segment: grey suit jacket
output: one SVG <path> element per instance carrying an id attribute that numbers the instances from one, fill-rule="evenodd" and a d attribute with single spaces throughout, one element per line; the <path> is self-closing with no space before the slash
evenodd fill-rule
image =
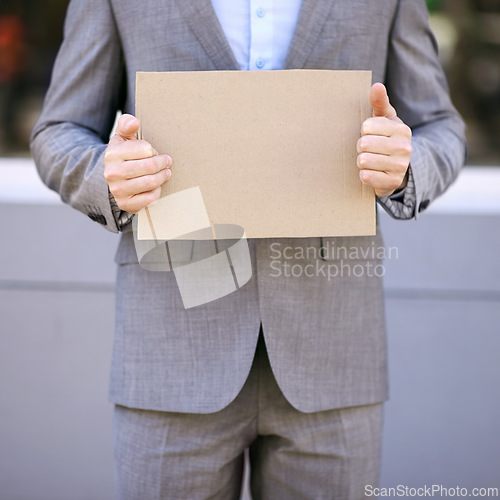
<path id="1" fill-rule="evenodd" d="M 110 384 L 110 401 L 128 406 L 169 411 L 212 412 L 223 408 L 238 394 L 250 370 L 261 321 L 271 364 L 282 391 L 294 407 L 307 412 L 383 401 L 388 395 L 386 342 L 381 278 L 367 271 L 380 263 L 381 237 L 250 240 L 254 277 L 241 290 L 208 304 L 184 311 L 173 274 L 144 271 L 138 266 L 130 230 L 122 234 L 117 256 L 116 330 Z M 232 70 L 239 69 L 209 0 L 72 0 L 68 10 L 64 41 L 56 62 L 43 112 L 32 134 L 32 149 L 41 177 L 48 186 L 59 192 L 63 200 L 114 232 L 121 230 L 111 206 L 103 173 L 103 155 L 117 110 L 134 114 L 135 71 Z M 411 164 L 415 189 L 403 196 L 382 200 L 385 209 L 413 218 L 452 183 L 464 161 L 464 125 L 450 101 L 429 28 L 424 0 L 304 0 L 285 66 L 289 68 L 372 70 L 374 81 L 386 82 L 391 101 L 401 118 L 412 128 L 414 136 Z M 319 254 L 321 246 L 345 247 L 345 251 Z M 295 266 L 295 275 L 285 276 L 284 265 Z M 405 211 L 393 210 L 396 205 L 407 206 Z"/>

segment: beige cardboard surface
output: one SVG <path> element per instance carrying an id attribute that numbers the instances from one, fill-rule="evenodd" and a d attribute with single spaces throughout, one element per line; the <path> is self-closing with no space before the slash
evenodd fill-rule
<path id="1" fill-rule="evenodd" d="M 356 162 L 356 146 L 362 122 L 370 116 L 369 93 L 372 73 L 364 71 L 286 70 L 280 71 L 246 72 L 236 71 L 151 73 L 137 73 L 136 115 L 141 122 L 140 137 L 150 142 L 158 152 L 169 154 L 173 160 L 171 179 L 163 186 L 162 198 L 190 188 L 199 188 L 211 223 L 241 225 L 249 238 L 361 235 L 375 234 L 375 200 L 373 190 L 361 183 Z M 178 216 L 188 209 L 185 205 L 178 210 L 158 210 L 153 206 L 139 213 L 139 238 L 168 239 L 173 233 L 167 229 L 172 226 L 178 234 L 184 224 Z"/>

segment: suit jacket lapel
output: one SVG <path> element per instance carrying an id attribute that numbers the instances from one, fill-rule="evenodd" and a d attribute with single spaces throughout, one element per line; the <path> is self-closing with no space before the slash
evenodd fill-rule
<path id="1" fill-rule="evenodd" d="M 212 60 L 217 70 L 238 70 L 239 66 L 217 18 L 216 14 L 212 6 L 211 0 L 176 0 L 177 5 L 190 28 L 208 55 Z"/>
<path id="2" fill-rule="evenodd" d="M 284 69 L 303 68 L 309 55 L 318 39 L 334 2 L 325 0 L 303 0 L 296 27 L 284 64 Z"/>
<path id="3" fill-rule="evenodd" d="M 213 9 L 211 0 L 175 0 L 180 11 L 194 34 L 218 70 L 232 70 L 239 69 L 239 66 L 217 18 L 217 15 Z"/>

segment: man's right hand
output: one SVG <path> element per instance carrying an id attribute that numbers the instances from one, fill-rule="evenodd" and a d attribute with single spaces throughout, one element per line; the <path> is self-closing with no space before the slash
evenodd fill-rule
<path id="1" fill-rule="evenodd" d="M 106 149 L 104 159 L 104 176 L 111 192 L 121 210 L 135 214 L 160 198 L 161 186 L 170 179 L 171 174 L 170 167 L 173 160 L 167 155 L 161 155 L 146 141 L 136 139 L 140 123 L 138 119 L 126 113 L 119 118 L 115 134 L 111 139 Z"/>

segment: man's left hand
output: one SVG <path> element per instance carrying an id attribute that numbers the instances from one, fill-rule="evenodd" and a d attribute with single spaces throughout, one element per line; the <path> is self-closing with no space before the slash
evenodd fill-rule
<path id="1" fill-rule="evenodd" d="M 395 110 L 390 103 L 385 86 L 379 82 L 372 86 L 370 93 L 370 103 L 373 109 L 373 116 L 362 123 L 361 136 L 357 144 L 357 163 L 360 170 L 360 178 L 363 183 L 372 187 L 378 197 L 385 197 L 391 195 L 395 190 L 402 189 L 406 186 L 411 153 L 412 149 L 411 140 L 412 136 L 411 129 L 398 118 Z"/>

